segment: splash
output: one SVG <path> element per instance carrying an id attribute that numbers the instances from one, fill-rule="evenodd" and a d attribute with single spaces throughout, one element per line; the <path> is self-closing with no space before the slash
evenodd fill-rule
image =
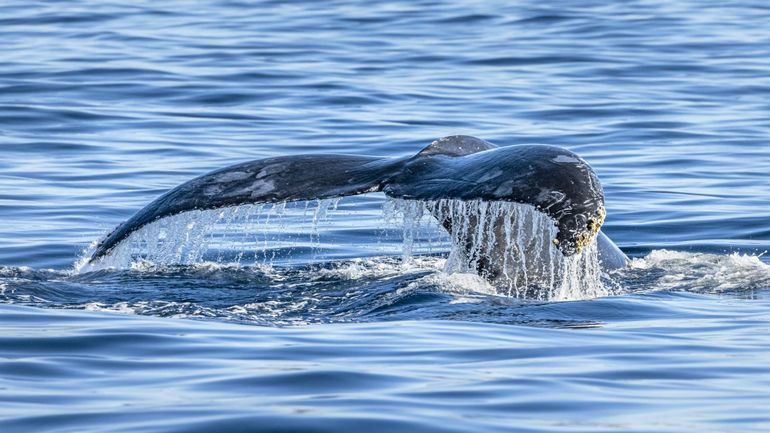
<path id="1" fill-rule="evenodd" d="M 735 291 L 748 295 L 753 291 L 770 287 L 770 265 L 762 261 L 760 256 L 736 253 L 722 255 L 718 254 L 699 253 L 665 250 L 655 250 L 645 257 L 632 260 L 628 268 L 619 273 L 630 290 L 659 291 L 683 291 L 699 293 L 719 293 Z"/>
<path id="2" fill-rule="evenodd" d="M 577 255 L 566 257 L 551 243 L 556 237 L 557 229 L 550 218 L 529 205 L 507 202 L 445 200 L 427 201 L 392 199 L 386 203 L 385 212 L 389 219 L 399 221 L 403 227 L 403 255 L 408 259 L 415 251 L 426 249 L 419 244 L 427 241 L 429 251 L 431 245 L 448 243 L 451 250 L 445 266 L 446 273 L 479 273 L 501 293 L 513 297 L 553 301 L 593 298 L 609 294 L 599 263 L 597 246 L 595 240 Z M 441 230 L 436 230 L 437 222 L 443 224 L 445 241 L 441 240 Z"/>

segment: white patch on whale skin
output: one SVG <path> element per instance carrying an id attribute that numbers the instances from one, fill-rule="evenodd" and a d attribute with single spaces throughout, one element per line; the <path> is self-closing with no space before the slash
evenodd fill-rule
<path id="1" fill-rule="evenodd" d="M 205 193 L 210 196 L 213 195 L 218 195 L 224 197 L 239 197 L 248 195 L 252 198 L 257 199 L 262 196 L 275 190 L 275 186 L 273 180 L 256 180 L 253 184 L 241 187 L 237 189 L 225 189 L 220 183 L 206 188 Z"/>
<path id="2" fill-rule="evenodd" d="M 207 196 L 213 196 L 218 195 L 222 193 L 223 189 L 222 185 L 218 184 L 213 184 L 215 185 L 209 185 L 203 188 L 203 194 Z"/>
<path id="3" fill-rule="evenodd" d="M 537 202 L 542 204 L 542 209 L 546 210 L 562 202 L 567 198 L 566 194 L 560 191 L 555 191 L 541 190 L 537 197 Z"/>
<path id="4" fill-rule="evenodd" d="M 244 193 L 243 189 L 235 191 L 226 189 L 226 184 L 230 182 L 243 180 L 252 176 L 252 173 L 245 171 L 237 171 L 233 172 L 227 172 L 216 176 L 215 183 L 207 185 L 203 188 L 203 194 L 209 197 L 223 195 L 230 196 Z"/>
<path id="5" fill-rule="evenodd" d="M 552 159 L 553 162 L 560 163 L 568 163 L 577 164 L 581 162 L 578 158 L 573 157 L 565 155 L 559 155 Z"/>
<path id="6" fill-rule="evenodd" d="M 277 163 L 275 164 L 271 164 L 264 167 L 259 171 L 255 177 L 256 179 L 260 179 L 268 176 L 278 174 L 283 172 L 286 170 L 287 164 L 281 163 Z"/>
<path id="7" fill-rule="evenodd" d="M 496 169 L 492 171 L 485 174 L 480 178 L 475 182 L 477 183 L 481 183 L 486 182 L 499 176 L 503 174 L 503 171 L 499 169 Z"/>
<path id="8" fill-rule="evenodd" d="M 218 175 L 216 181 L 219 182 L 228 182 L 246 179 L 252 175 L 252 173 L 245 171 L 229 171 Z"/>
<path id="9" fill-rule="evenodd" d="M 253 190 L 251 193 L 251 197 L 256 198 L 266 194 L 275 190 L 275 186 L 273 180 L 269 180 L 265 181 L 261 181 L 255 182 L 252 186 Z"/>

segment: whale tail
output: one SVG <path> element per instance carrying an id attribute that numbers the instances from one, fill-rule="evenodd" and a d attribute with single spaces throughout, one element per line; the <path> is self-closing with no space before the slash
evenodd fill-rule
<path id="1" fill-rule="evenodd" d="M 89 259 L 91 263 L 110 253 L 117 245 L 143 226 L 162 218 L 193 210 L 203 210 L 258 203 L 287 202 L 338 197 L 381 191 L 392 197 L 423 200 L 445 199 L 507 201 L 531 205 L 554 220 L 560 232 L 554 242 L 565 255 L 574 254 L 596 237 L 604 218 L 603 193 L 595 174 L 587 163 L 569 151 L 551 146 L 519 146 L 499 147 L 475 137 L 456 135 L 437 140 L 412 157 L 388 158 L 353 155 L 306 155 L 275 157 L 238 164 L 208 173 L 179 185 L 153 201 L 115 229 L 100 242 Z"/>

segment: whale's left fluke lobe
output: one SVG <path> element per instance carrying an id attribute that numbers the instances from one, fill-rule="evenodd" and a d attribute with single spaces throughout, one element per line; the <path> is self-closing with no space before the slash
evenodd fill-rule
<path id="1" fill-rule="evenodd" d="M 193 210 L 202 210 L 257 203 L 283 202 L 330 198 L 379 191 L 382 180 L 392 169 L 393 160 L 373 157 L 349 155 L 330 155 L 326 154 L 278 157 L 253 161 L 235 165 L 212 172 L 183 183 L 155 200 L 119 226 L 98 244 L 89 261 L 91 262 L 104 256 L 132 233 L 145 225 L 162 218 Z"/>

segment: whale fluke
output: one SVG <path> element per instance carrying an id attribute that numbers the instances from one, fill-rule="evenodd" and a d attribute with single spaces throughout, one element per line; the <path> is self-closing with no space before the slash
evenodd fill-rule
<path id="1" fill-rule="evenodd" d="M 461 200 L 507 201 L 527 204 L 552 218 L 559 231 L 554 242 L 565 256 L 575 254 L 596 238 L 605 216 L 603 191 L 593 169 L 574 153 L 558 147 L 539 145 L 520 145 L 500 147 L 474 137 L 458 135 L 441 138 L 411 157 L 393 158 L 330 154 L 286 156 L 263 159 L 238 164 L 208 173 L 177 186 L 149 204 L 115 229 L 98 244 L 88 262 L 93 262 L 107 255 L 133 232 L 156 220 L 188 211 L 213 209 L 248 204 L 297 201 L 337 197 L 381 191 L 391 197 L 422 200 L 456 199 Z"/>

